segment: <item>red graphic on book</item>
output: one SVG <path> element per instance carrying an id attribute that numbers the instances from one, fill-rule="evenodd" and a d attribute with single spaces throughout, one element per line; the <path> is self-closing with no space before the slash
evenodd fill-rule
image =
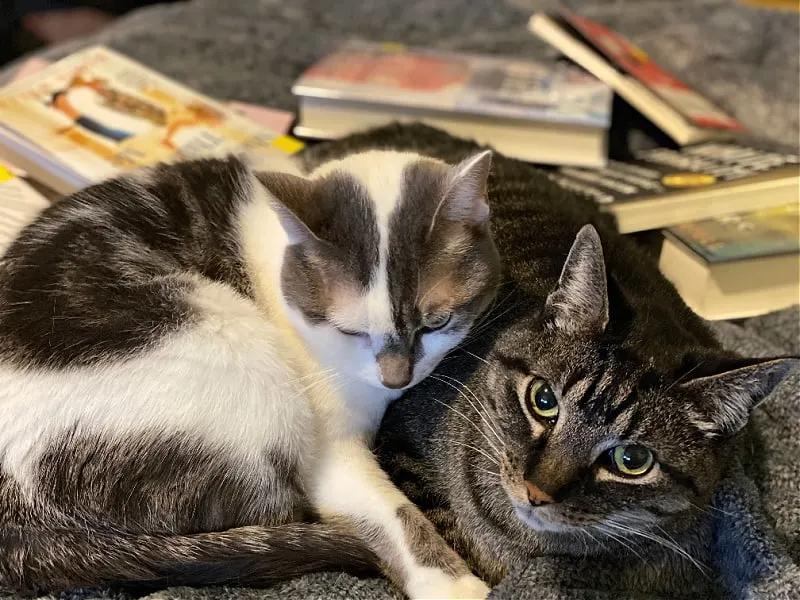
<path id="1" fill-rule="evenodd" d="M 562 8 L 560 15 L 586 38 L 609 60 L 654 91 L 696 125 L 702 127 L 736 130 L 745 130 L 744 126 L 732 117 L 726 114 L 692 89 L 652 61 L 644 51 L 629 42 L 623 37 L 607 27 L 578 15 Z"/>
<path id="2" fill-rule="evenodd" d="M 333 54 L 309 69 L 307 76 L 327 78 L 362 84 L 371 84 L 415 91 L 437 91 L 452 85 L 466 83 L 471 72 L 467 62 L 454 59 L 448 60 L 399 52 L 382 53 L 347 51 Z"/>

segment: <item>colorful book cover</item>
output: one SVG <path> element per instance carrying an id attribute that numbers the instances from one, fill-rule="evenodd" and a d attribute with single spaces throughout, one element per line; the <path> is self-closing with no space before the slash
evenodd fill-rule
<path id="1" fill-rule="evenodd" d="M 710 263 L 716 263 L 800 252 L 800 206 L 796 203 L 754 212 L 729 215 L 723 217 L 678 225 L 667 230 L 667 234 L 676 238 Z"/>
<path id="2" fill-rule="evenodd" d="M 677 149 L 662 147 L 645 150 L 635 153 L 631 159 L 624 161 L 610 160 L 606 168 L 595 168 L 563 167 L 552 173 L 551 177 L 564 187 L 586 194 L 602 205 L 628 202 L 690 190 L 699 190 L 760 175 L 782 171 L 797 178 L 800 170 L 800 156 L 776 146 L 743 142 L 704 142 Z"/>
<path id="3" fill-rule="evenodd" d="M 546 64 L 509 58 L 444 52 L 406 47 L 401 44 L 354 42 L 346 44 L 314 65 L 299 78 L 293 89 L 295 95 L 383 104 L 435 111 L 569 123 L 606 128 L 610 122 L 612 92 L 607 86 L 578 67 L 565 63 Z"/>
<path id="4" fill-rule="evenodd" d="M 688 121 L 697 127 L 735 131 L 744 131 L 744 126 L 687 85 L 652 61 L 644 51 L 616 32 L 594 21 L 585 18 L 567 9 L 561 9 L 558 14 L 561 19 L 588 42 L 612 64 L 650 89 Z"/>
<path id="5" fill-rule="evenodd" d="M 211 99 L 164 77 L 136 62 L 104 47 L 93 47 L 72 55 L 1 90 L 0 95 L 0 123 L 55 157 L 62 163 L 89 181 L 103 179 L 122 170 L 169 160 L 244 151 L 263 156 L 292 154 L 302 148 L 302 143 L 290 137 L 258 126 L 238 113 Z"/>

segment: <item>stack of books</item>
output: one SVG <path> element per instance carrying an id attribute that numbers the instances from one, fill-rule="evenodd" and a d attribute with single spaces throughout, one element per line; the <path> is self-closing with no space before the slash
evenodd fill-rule
<path id="1" fill-rule="evenodd" d="M 795 151 L 753 138 L 732 116 L 652 61 L 644 51 L 608 28 L 564 8 L 552 14 L 534 14 L 529 21 L 529 29 L 564 55 L 556 61 L 545 62 L 434 51 L 389 43 L 350 42 L 310 67 L 293 86 L 299 107 L 295 135 L 325 140 L 394 121 L 420 121 L 490 146 L 507 155 L 542 165 L 559 184 L 591 198 L 604 210 L 614 213 L 621 233 L 664 230 L 660 264 L 692 309 L 708 319 L 744 317 L 800 303 L 800 253 L 797 230 L 797 205 L 800 200 L 800 159 Z M 625 128 L 632 112 L 658 131 L 663 141 L 638 150 L 627 147 L 609 156 L 610 127 Z M 614 93 L 623 101 L 612 103 Z"/>
<path id="2" fill-rule="evenodd" d="M 797 207 L 800 200 L 800 160 L 796 151 L 753 138 L 736 119 L 652 61 L 645 52 L 614 31 L 566 9 L 531 16 L 528 28 L 563 54 L 554 61 L 538 61 L 412 48 L 398 43 L 350 41 L 309 67 L 292 86 L 298 102 L 297 114 L 234 102 L 219 103 L 104 47 L 86 49 L 51 65 L 35 58 L 22 68 L 15 82 L 0 91 L 0 181 L 17 198 L 42 192 L 50 200 L 120 171 L 167 160 L 242 151 L 262 157 L 296 152 L 313 140 L 332 139 L 393 122 L 422 122 L 491 147 L 506 155 L 543 166 L 556 183 L 593 199 L 601 209 L 614 214 L 621 232 L 663 231 L 660 267 L 695 311 L 709 319 L 746 317 L 800 303 L 800 244 Z M 631 137 L 631 117 L 658 133 L 645 148 L 614 148 L 609 139 Z M 41 201 L 30 201 L 31 209 L 6 217 L 0 205 L 0 239 L 41 208 Z M 286 135 L 294 121 L 293 137 Z"/>

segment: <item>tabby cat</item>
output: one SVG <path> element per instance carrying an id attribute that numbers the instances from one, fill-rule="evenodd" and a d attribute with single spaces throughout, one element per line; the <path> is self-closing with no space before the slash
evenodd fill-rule
<path id="1" fill-rule="evenodd" d="M 239 159 L 209 159 L 155 167 L 94 185 L 54 204 L 19 236 L 0 262 L 0 581 L 22 590 L 127 584 L 142 586 L 221 584 L 262 585 L 311 570 L 368 568 L 377 564 L 412 597 L 484 597 L 488 591 L 380 469 L 368 446 L 388 403 L 424 378 L 463 337 L 494 295 L 500 266 L 489 228 L 486 182 L 492 155 L 481 151 L 454 166 L 413 153 L 361 152 L 319 166 L 306 177 L 298 172 L 256 172 Z"/>
<path id="2" fill-rule="evenodd" d="M 560 560 L 543 570 L 552 578 L 580 576 L 600 587 L 598 563 L 585 557 L 612 557 L 621 562 L 608 585 L 657 594 L 663 577 L 681 577 L 687 597 L 708 597 L 709 568 L 696 559 L 695 548 L 711 544 L 710 499 L 736 448 L 751 410 L 799 363 L 797 358 L 747 359 L 723 351 L 706 325 L 684 305 L 673 287 L 659 274 L 655 261 L 613 230 L 613 225 L 588 202 L 560 189 L 526 164 L 497 157 L 489 190 L 493 230 L 508 276 L 495 305 L 459 350 L 444 360 L 434 373 L 388 409 L 378 436 L 378 452 L 385 469 L 486 581 L 496 585 L 513 567 L 528 564 L 536 557 L 577 557 L 580 561 Z M 463 151 L 470 146 L 425 127 L 390 128 L 350 139 L 338 150 L 369 146 L 376 138 L 442 156 Z"/>

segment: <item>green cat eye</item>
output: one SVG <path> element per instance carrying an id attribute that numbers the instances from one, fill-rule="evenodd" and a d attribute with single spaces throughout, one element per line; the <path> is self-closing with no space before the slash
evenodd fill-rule
<path id="1" fill-rule="evenodd" d="M 557 397 L 546 380 L 540 379 L 533 379 L 529 385 L 527 397 L 531 409 L 535 415 L 541 418 L 549 420 L 556 418 L 559 412 Z"/>
<path id="2" fill-rule="evenodd" d="M 641 445 L 635 444 L 628 444 L 614 447 L 609 451 L 612 467 L 622 475 L 638 477 L 642 476 L 649 472 L 655 463 L 652 452 L 647 448 Z"/>

